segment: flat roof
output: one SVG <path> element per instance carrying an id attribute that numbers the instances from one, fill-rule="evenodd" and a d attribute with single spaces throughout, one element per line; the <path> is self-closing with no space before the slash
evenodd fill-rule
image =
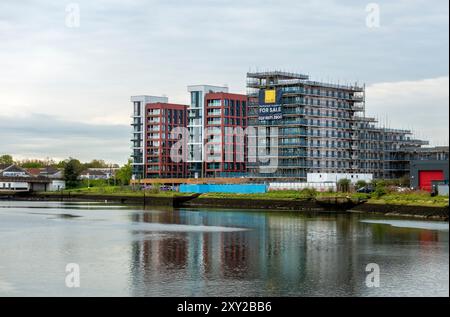
<path id="1" fill-rule="evenodd" d="M 263 78 L 273 76 L 283 79 L 297 79 L 308 80 L 309 76 L 304 74 L 287 72 L 279 71 L 269 71 L 265 72 L 249 72 L 247 73 L 247 77 L 256 78 Z"/>

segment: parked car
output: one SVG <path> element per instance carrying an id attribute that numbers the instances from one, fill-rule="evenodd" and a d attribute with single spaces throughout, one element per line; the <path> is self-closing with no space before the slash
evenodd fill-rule
<path id="1" fill-rule="evenodd" d="M 362 187 L 358 189 L 357 190 L 358 193 L 367 193 L 367 194 L 375 192 L 374 191 L 374 190 L 373 186 L 365 186 L 363 187 Z"/>

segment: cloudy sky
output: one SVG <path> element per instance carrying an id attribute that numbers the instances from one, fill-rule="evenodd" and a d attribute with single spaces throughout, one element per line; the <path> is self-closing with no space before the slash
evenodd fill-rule
<path id="1" fill-rule="evenodd" d="M 449 80 L 449 0 L 397 0 L 375 1 L 380 10 L 378 27 L 365 8 L 371 1 L 351 0 L 235 0 L 127 0 L 68 1 L 54 0 L 1 0 L 0 5 L 0 154 L 9 153 L 18 158 L 31 157 L 40 158 L 51 157 L 59 159 L 71 156 L 86 160 L 96 158 L 119 163 L 125 162 L 130 153 L 129 145 L 131 105 L 128 98 L 135 94 L 167 95 L 173 102 L 188 103 L 187 84 L 227 84 L 232 92 L 245 93 L 245 75 L 247 71 L 278 69 L 309 74 L 313 79 L 343 83 L 357 82 L 367 84 L 367 113 L 376 116 L 382 123 L 391 127 L 413 129 L 418 137 L 429 139 L 433 145 L 448 144 Z M 79 21 L 76 15 L 79 7 Z"/>

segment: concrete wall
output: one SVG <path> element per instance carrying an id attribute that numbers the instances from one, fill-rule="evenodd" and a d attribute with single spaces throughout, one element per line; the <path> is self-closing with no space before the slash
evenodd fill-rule
<path id="1" fill-rule="evenodd" d="M 269 186 L 269 191 L 288 190 L 301 190 L 307 188 L 316 189 L 316 190 L 321 192 L 332 191 L 336 191 L 337 187 L 336 182 L 322 182 L 318 183 L 270 183 Z"/>
<path id="2" fill-rule="evenodd" d="M 307 182 L 310 183 L 336 182 L 342 179 L 349 179 L 353 185 L 360 180 L 363 180 L 370 183 L 373 179 L 373 174 L 368 174 L 348 173 L 307 173 Z"/>
<path id="3" fill-rule="evenodd" d="M 49 186 L 48 191 L 59 191 L 65 189 L 65 181 L 61 180 L 53 180 Z"/>
<path id="4" fill-rule="evenodd" d="M 443 196 L 449 196 L 449 185 L 438 185 L 438 195 Z"/>
<path id="5" fill-rule="evenodd" d="M 29 184 L 26 182 L 11 182 L 1 181 L 0 184 L 0 191 L 28 191 L 29 189 Z"/>
<path id="6" fill-rule="evenodd" d="M 35 192 L 43 192 L 47 191 L 50 185 L 49 183 L 30 183 L 30 190 L 34 191 Z"/>

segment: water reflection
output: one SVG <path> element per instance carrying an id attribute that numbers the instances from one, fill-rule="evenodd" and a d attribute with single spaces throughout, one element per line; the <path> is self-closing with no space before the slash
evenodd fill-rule
<path id="1" fill-rule="evenodd" d="M 449 272 L 448 223 L 395 220 L 364 215 L 302 214 L 279 212 L 265 212 L 187 209 L 154 209 L 142 210 L 138 207 L 115 206 L 98 204 L 66 204 L 58 202 L 0 202 L 0 295 L 37 296 L 244 296 L 449 296 Z M 82 288 L 70 289 L 64 285 L 66 263 L 80 263 Z M 365 286 L 366 266 L 370 263 L 378 263 L 381 271 L 381 288 L 369 288 Z"/>
<path id="2" fill-rule="evenodd" d="M 150 212 L 131 215 L 131 221 L 150 223 L 241 227 L 249 230 L 236 232 L 179 232 L 160 236 L 156 239 L 138 239 L 133 242 L 133 255 L 131 275 L 133 279 L 133 295 L 160 295 L 170 289 L 171 295 L 214 296 L 218 295 L 267 296 L 309 296 L 388 295 L 385 290 L 368 289 L 365 285 L 365 266 L 370 263 L 376 263 L 385 268 L 386 285 L 390 292 L 400 289 L 409 290 L 405 295 L 422 295 L 427 293 L 419 281 L 427 278 L 423 274 L 429 269 L 423 265 L 437 265 L 427 260 L 427 256 L 441 253 L 448 254 L 448 232 L 405 228 L 396 228 L 383 224 L 360 223 L 361 215 L 319 215 L 301 216 L 294 214 L 184 210 L 176 210 L 167 212 Z M 442 264 L 448 264 L 448 259 L 439 258 Z M 432 271 L 443 271 L 439 267 L 434 267 Z M 419 273 L 412 280 L 410 274 Z M 409 289 L 411 285 L 417 286 L 414 290 Z M 448 280 L 448 269 L 444 279 Z M 407 280 L 401 279 L 402 274 Z"/>

